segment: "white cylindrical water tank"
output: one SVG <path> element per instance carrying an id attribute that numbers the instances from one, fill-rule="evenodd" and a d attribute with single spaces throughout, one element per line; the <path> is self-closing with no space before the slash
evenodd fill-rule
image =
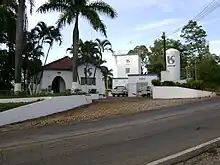
<path id="1" fill-rule="evenodd" d="M 171 48 L 166 51 L 166 69 L 169 73 L 170 81 L 173 81 L 180 80 L 180 52 L 178 50 Z"/>

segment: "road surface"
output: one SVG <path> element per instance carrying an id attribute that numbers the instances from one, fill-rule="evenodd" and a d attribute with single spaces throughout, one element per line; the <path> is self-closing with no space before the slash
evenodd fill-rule
<path id="1" fill-rule="evenodd" d="M 5 133 L 0 133 L 0 164 L 3 165 L 88 165 L 145 165 L 150 162 L 181 151 L 220 136 L 220 98 L 213 98 L 213 99 L 181 106 L 154 111 L 141 113 L 124 117 L 120 117 L 89 123 L 83 123 L 75 125 L 63 126 L 50 126 L 46 128 L 40 129 L 25 130 L 17 132 Z"/>

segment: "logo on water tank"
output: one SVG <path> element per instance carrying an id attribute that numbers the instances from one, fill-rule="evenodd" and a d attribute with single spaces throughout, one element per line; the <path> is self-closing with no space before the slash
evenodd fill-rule
<path id="1" fill-rule="evenodd" d="M 168 65 L 166 66 L 171 67 L 175 67 L 175 56 L 173 55 L 171 56 L 167 56 L 167 63 Z"/>

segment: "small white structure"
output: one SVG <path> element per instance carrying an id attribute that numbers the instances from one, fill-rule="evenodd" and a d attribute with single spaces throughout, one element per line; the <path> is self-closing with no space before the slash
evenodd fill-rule
<path id="1" fill-rule="evenodd" d="M 164 81 L 176 81 L 180 80 L 180 52 L 178 50 L 171 48 L 166 51 L 166 71 L 162 71 L 161 74 L 161 79 L 162 83 Z"/>
<path id="2" fill-rule="evenodd" d="M 66 56 L 63 58 L 59 59 L 44 66 L 43 76 L 41 81 L 40 88 L 41 89 L 50 89 L 57 93 L 61 93 L 68 89 L 72 89 L 72 75 L 73 77 L 72 70 L 72 60 L 70 57 Z M 101 94 L 105 94 L 105 84 L 104 82 L 102 73 L 100 68 L 97 68 L 95 76 L 94 75 L 95 70 L 95 66 L 91 64 L 89 64 L 87 68 L 83 65 L 78 66 L 78 71 L 79 79 L 78 81 L 80 85 L 80 89 L 81 89 L 86 92 L 90 89 L 97 89 L 97 91 Z M 87 84 L 86 86 L 85 79 L 85 71 L 87 75 Z"/>
<path id="3" fill-rule="evenodd" d="M 151 87 L 153 86 L 151 82 L 153 79 L 157 79 L 159 78 L 157 74 L 144 74 L 146 75 L 140 74 L 130 74 L 132 75 L 128 75 L 128 97 L 136 97 L 136 96 L 138 92 L 138 90 L 139 90 L 144 87 L 151 86 Z"/>

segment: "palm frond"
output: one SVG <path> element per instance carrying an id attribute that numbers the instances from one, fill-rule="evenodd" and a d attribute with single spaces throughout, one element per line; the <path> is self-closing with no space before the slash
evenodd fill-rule
<path id="1" fill-rule="evenodd" d="M 107 37 L 106 25 L 103 22 L 100 18 L 97 12 L 87 7 L 84 7 L 81 11 L 82 16 L 87 19 L 93 28 L 94 30 L 99 31 L 103 34 L 104 34 L 105 37 Z"/>
<path id="2" fill-rule="evenodd" d="M 35 0 L 29 0 L 30 10 L 30 14 L 34 13 L 33 12 L 33 10 L 35 6 Z"/>
<path id="3" fill-rule="evenodd" d="M 59 18 L 56 23 L 57 24 L 57 28 L 59 29 L 63 29 L 61 28 L 63 27 L 67 24 L 69 24 L 73 23 L 75 17 L 75 13 L 74 13 L 70 11 L 65 11 L 59 15 Z"/>
<path id="4" fill-rule="evenodd" d="M 109 40 L 106 39 L 101 42 L 101 43 L 103 47 L 109 46 L 112 47 L 112 46 Z"/>
<path id="5" fill-rule="evenodd" d="M 46 2 L 46 3 L 40 6 L 37 10 L 37 12 L 41 13 L 54 12 L 52 11 L 61 12 L 65 11 L 65 10 L 67 7 L 67 5 L 63 3 L 64 4 L 60 3 L 57 3 L 53 2 L 55 3 Z"/>
<path id="6" fill-rule="evenodd" d="M 66 51 L 66 53 L 69 52 L 72 54 L 73 52 L 73 48 L 67 48 Z"/>
<path id="7" fill-rule="evenodd" d="M 88 6 L 88 7 L 101 14 L 103 14 L 111 18 L 112 18 L 112 19 L 117 17 L 117 13 L 114 8 L 113 8 L 109 5 L 106 3 L 102 1 L 94 1 L 96 2 L 91 2 Z"/>

